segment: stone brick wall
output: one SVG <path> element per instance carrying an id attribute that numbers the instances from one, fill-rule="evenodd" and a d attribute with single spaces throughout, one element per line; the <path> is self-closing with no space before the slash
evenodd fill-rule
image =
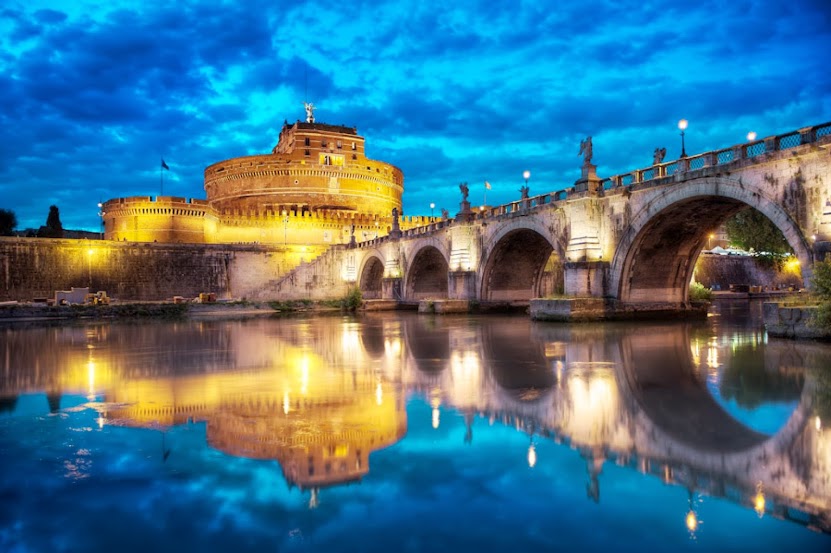
<path id="1" fill-rule="evenodd" d="M 203 292 L 215 292 L 221 298 L 267 298 L 274 283 L 284 276 L 297 262 L 295 253 L 280 247 L 245 245 L 168 244 L 78 240 L 64 240 L 21 238 L 0 238 L 0 301 L 18 300 L 29 301 L 35 298 L 52 298 L 56 290 L 68 290 L 72 287 L 89 287 L 94 291 L 103 290 L 117 300 L 162 300 L 175 296 L 194 297 Z"/>

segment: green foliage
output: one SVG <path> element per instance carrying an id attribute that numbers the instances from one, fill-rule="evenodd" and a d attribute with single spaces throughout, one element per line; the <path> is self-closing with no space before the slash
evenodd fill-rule
<path id="1" fill-rule="evenodd" d="M 290 312 L 306 310 L 310 308 L 312 303 L 310 300 L 287 300 L 285 301 L 274 301 L 268 302 L 269 306 L 276 311 L 285 312 Z"/>
<path id="2" fill-rule="evenodd" d="M 712 301 L 712 290 L 706 287 L 698 282 L 692 282 L 689 289 L 689 301 Z"/>
<path id="3" fill-rule="evenodd" d="M 12 236 L 14 230 L 18 223 L 14 212 L 10 210 L 0 209 L 0 236 Z"/>
<path id="4" fill-rule="evenodd" d="M 63 238 L 63 228 L 60 219 L 59 208 L 53 204 L 50 208 L 46 223 L 46 225 L 41 227 L 38 232 L 38 237 L 53 238 Z"/>
<path id="5" fill-rule="evenodd" d="M 825 301 L 831 301 L 831 255 L 827 255 L 825 259 L 814 264 L 813 269 L 813 275 L 812 282 L 815 294 Z"/>
<path id="6" fill-rule="evenodd" d="M 764 252 L 768 254 L 785 254 L 793 252 L 781 231 L 764 215 L 756 209 L 748 208 L 738 213 L 726 221 L 725 226 L 728 237 L 732 244 L 747 251 Z M 771 257 L 771 262 L 777 257 Z"/>
<path id="7" fill-rule="evenodd" d="M 356 286 L 351 289 L 348 293 L 344 299 L 343 304 L 344 309 L 350 311 L 354 311 L 358 309 L 362 304 L 362 294 L 360 288 Z"/>

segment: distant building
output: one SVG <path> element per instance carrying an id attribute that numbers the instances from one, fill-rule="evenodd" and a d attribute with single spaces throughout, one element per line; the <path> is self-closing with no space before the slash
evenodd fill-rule
<path id="1" fill-rule="evenodd" d="M 298 121 L 292 125 L 285 123 L 272 153 L 234 158 L 209 165 L 204 173 L 205 200 L 166 196 L 117 198 L 105 202 L 102 207 L 105 239 L 121 241 L 201 243 L 260 243 L 320 247 L 349 242 L 353 231 L 358 242 L 387 234 L 392 226 L 392 209 L 402 212 L 403 172 L 393 165 L 367 158 L 364 152 L 364 141 L 355 128 Z M 404 229 L 424 223 L 421 217 L 401 220 Z"/>

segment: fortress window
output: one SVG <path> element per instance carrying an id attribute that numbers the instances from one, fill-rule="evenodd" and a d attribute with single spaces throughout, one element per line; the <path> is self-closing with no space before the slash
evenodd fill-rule
<path id="1" fill-rule="evenodd" d="M 356 143 L 354 142 L 352 142 L 351 146 L 352 150 L 356 150 L 357 149 L 356 147 Z"/>
<path id="2" fill-rule="evenodd" d="M 305 146 L 310 146 L 310 138 L 308 137 L 306 137 L 304 142 L 305 144 Z"/>
<path id="3" fill-rule="evenodd" d="M 337 142 L 336 144 L 338 149 L 341 149 L 342 147 L 342 140 L 337 140 Z"/>
<path id="4" fill-rule="evenodd" d="M 321 143 L 321 147 L 325 148 L 326 146 L 327 148 L 327 142 L 326 140 L 322 140 Z"/>
<path id="5" fill-rule="evenodd" d="M 352 159 L 354 160 L 358 159 L 357 158 L 356 154 L 352 154 Z"/>
<path id="6" fill-rule="evenodd" d="M 310 156 L 310 151 L 311 150 L 307 149 L 305 151 L 305 156 Z"/>

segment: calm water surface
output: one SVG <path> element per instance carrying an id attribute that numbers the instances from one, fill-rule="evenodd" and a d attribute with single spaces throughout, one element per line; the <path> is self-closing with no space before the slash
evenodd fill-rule
<path id="1" fill-rule="evenodd" d="M 4 326 L 0 332 L 0 552 L 106 551 L 516 551 L 831 551 L 831 345 L 767 339 L 758 319 L 758 304 L 718 305 L 706 323 L 576 324 L 533 323 L 523 316 L 426 316 L 407 313 L 175 323 L 93 324 L 81 326 Z"/>

